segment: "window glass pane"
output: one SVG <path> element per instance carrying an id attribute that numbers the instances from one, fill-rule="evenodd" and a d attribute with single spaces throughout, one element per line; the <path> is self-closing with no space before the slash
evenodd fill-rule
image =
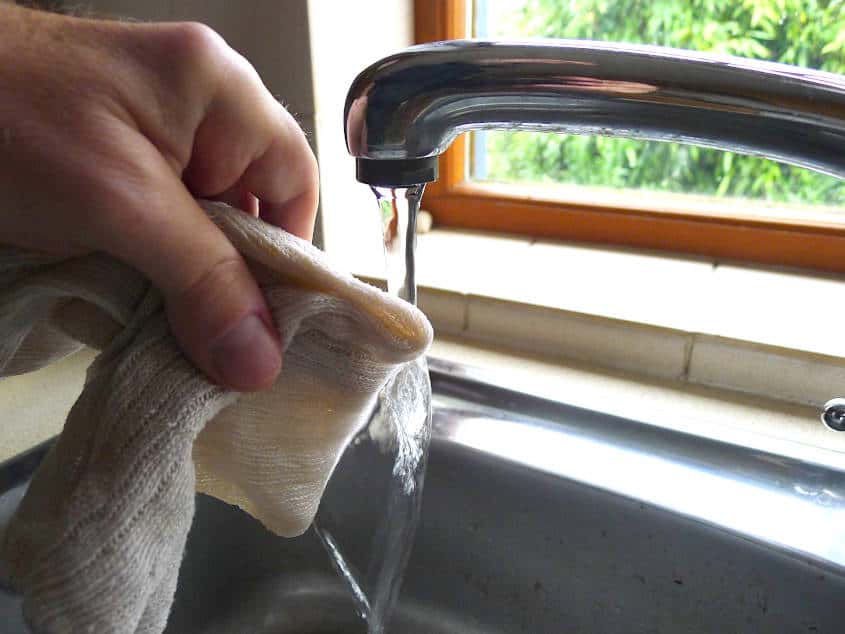
<path id="1" fill-rule="evenodd" d="M 552 187 L 563 198 L 573 185 L 601 188 L 596 194 L 610 196 L 619 188 L 671 193 L 680 205 L 695 199 L 676 194 L 692 194 L 708 198 L 740 197 L 757 201 L 730 210 L 734 212 L 806 218 L 845 219 L 845 185 L 838 179 L 759 158 L 684 145 L 623 139 L 513 131 L 492 131 L 472 134 L 470 169 L 473 180 L 504 183 L 566 184 L 570 187 Z M 492 38 L 558 37 L 652 44 L 769 60 L 845 74 L 845 1 L 835 0 L 475 0 L 474 36 Z"/>

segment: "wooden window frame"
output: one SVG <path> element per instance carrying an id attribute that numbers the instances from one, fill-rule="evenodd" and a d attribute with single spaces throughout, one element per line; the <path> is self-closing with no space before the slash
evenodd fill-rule
<path id="1" fill-rule="evenodd" d="M 845 273 L 845 226 L 823 221 L 804 222 L 788 219 L 729 215 L 719 208 L 725 205 L 713 200 L 708 204 L 686 204 L 676 197 L 677 203 L 668 204 L 657 194 L 653 203 L 634 206 L 622 197 L 604 197 L 600 204 L 592 204 L 583 197 L 553 199 L 525 195 L 526 188 L 489 185 L 470 181 L 467 172 L 467 135 L 461 135 L 440 158 L 440 178 L 427 186 L 423 206 L 432 213 L 437 225 L 512 233 L 556 239 L 618 245 L 689 254 L 720 260 L 734 260 Z M 414 0 L 415 38 L 418 43 L 468 37 L 466 31 L 470 0 Z"/>

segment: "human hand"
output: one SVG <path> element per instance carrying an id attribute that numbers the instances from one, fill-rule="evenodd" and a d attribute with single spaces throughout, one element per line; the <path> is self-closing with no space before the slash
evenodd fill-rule
<path id="1" fill-rule="evenodd" d="M 282 365 L 278 336 L 258 285 L 238 252 L 196 204 L 195 197 L 220 198 L 310 241 L 319 197 L 316 161 L 295 119 L 271 96 L 252 67 L 209 28 L 193 23 L 141 24 L 71 18 L 0 4 L 0 243 L 66 256 L 102 250 L 141 270 L 163 292 L 171 328 L 188 357 L 216 382 L 242 391 L 270 386 Z"/>

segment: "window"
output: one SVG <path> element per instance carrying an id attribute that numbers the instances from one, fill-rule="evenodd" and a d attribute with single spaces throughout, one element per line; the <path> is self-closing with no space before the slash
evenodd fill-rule
<path id="1" fill-rule="evenodd" d="M 441 178 L 428 188 L 424 204 L 439 224 L 690 253 L 720 259 L 734 259 L 845 272 L 845 183 L 834 178 L 758 158 L 688 146 L 618 139 L 495 131 L 462 136 L 441 159 Z M 658 3 L 638 0 L 416 0 L 416 35 L 419 42 L 475 36 L 495 38 L 537 36 L 567 37 L 657 44 L 767 59 L 845 73 L 845 5 L 839 0 L 734 0 L 730 2 L 679 0 Z M 630 196 L 631 188 L 648 194 Z"/>

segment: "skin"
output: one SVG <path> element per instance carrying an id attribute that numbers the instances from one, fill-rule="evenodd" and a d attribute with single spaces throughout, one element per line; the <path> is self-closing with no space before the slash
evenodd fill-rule
<path id="1" fill-rule="evenodd" d="M 143 24 L 73 18 L 0 4 L 0 243 L 66 256 L 103 250 L 144 272 L 164 293 L 170 326 L 187 356 L 217 383 L 239 390 L 263 389 L 274 382 L 282 363 L 277 332 L 260 289 L 241 256 L 195 203 L 197 197 L 222 199 L 310 241 L 319 197 L 316 160 L 299 125 L 267 90 L 251 65 L 208 27 L 192 23 Z"/>

